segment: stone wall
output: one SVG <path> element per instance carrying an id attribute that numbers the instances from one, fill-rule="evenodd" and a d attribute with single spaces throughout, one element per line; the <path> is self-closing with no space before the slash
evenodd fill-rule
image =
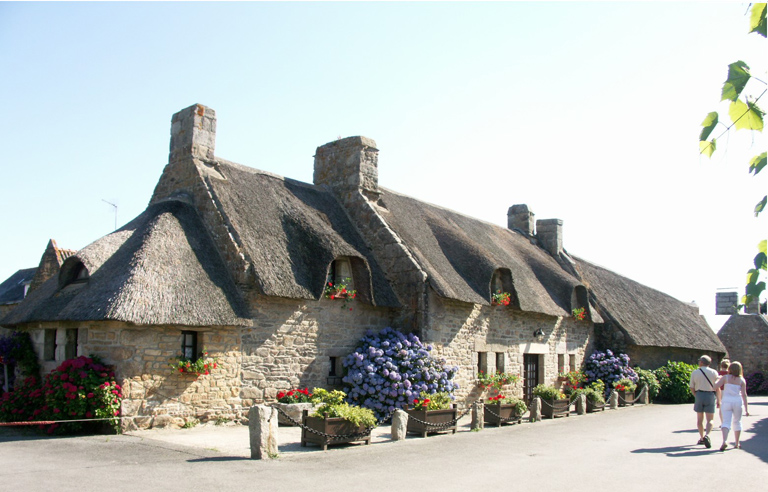
<path id="1" fill-rule="evenodd" d="M 204 421 L 216 419 L 238 420 L 247 417 L 248 408 L 254 404 L 275 401 L 278 391 L 301 387 L 327 387 L 341 384 L 341 358 L 353 351 L 367 330 L 380 330 L 389 325 L 394 313 L 389 310 L 352 300 L 344 309 L 341 300 L 300 301 L 256 296 L 250 300 L 253 312 L 253 326 L 248 328 L 163 326 L 139 327 L 118 322 L 69 323 L 44 323 L 29 331 L 41 361 L 43 373 L 48 373 L 63 362 L 67 330 L 77 329 L 78 342 L 77 355 L 97 355 L 106 363 L 115 367 L 116 377 L 124 392 L 122 414 L 136 418 L 124 422 L 125 428 L 179 426 L 193 419 Z M 198 332 L 198 350 L 208 350 L 209 358 L 215 358 L 218 366 L 208 375 L 195 376 L 176 372 L 170 365 L 181 353 L 181 332 L 188 330 Z M 56 340 L 55 360 L 44 361 L 46 329 L 55 330 Z M 337 359 L 337 376 L 331 378 L 331 356 Z"/>
<path id="2" fill-rule="evenodd" d="M 378 331 L 390 325 L 393 314 L 390 310 L 376 307 L 357 301 L 352 301 L 343 309 L 343 300 L 322 299 L 318 301 L 304 302 L 271 298 L 255 298 L 250 303 L 253 309 L 254 327 L 242 329 L 242 391 L 243 405 L 248 406 L 265 401 L 275 401 L 277 391 L 300 387 L 332 387 L 341 385 L 341 360 L 354 350 L 368 329 Z M 331 376 L 331 356 L 336 359 L 336 376 Z"/>
<path id="3" fill-rule="evenodd" d="M 516 374 L 521 378 L 513 390 L 518 397 L 522 396 L 523 358 L 525 353 L 540 354 L 543 364 L 540 368 L 540 379 L 543 384 L 555 384 L 559 370 L 558 355 L 563 354 L 564 371 L 581 368 L 586 353 L 591 354 L 593 343 L 593 324 L 569 317 L 561 318 L 519 311 L 502 306 L 484 306 L 443 299 L 431 292 L 429 299 L 430 310 L 428 324 L 423 333 L 423 341 L 435 345 L 435 354 L 445 358 L 449 364 L 460 366 L 456 380 L 461 387 L 456 394 L 458 403 L 465 404 L 482 396 L 476 384 L 478 369 L 479 352 L 487 353 L 487 372 L 496 370 L 496 353 L 503 353 L 504 372 Z M 539 328 L 546 334 L 540 339 L 532 335 Z M 570 355 L 575 355 L 575 364 L 572 368 Z"/>

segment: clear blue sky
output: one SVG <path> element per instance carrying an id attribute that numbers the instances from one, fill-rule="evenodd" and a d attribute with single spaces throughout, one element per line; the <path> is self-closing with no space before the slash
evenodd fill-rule
<path id="1" fill-rule="evenodd" d="M 114 229 L 114 215 L 104 200 L 118 204 L 118 227 L 141 213 L 167 160 L 171 114 L 196 102 L 215 108 L 218 117 L 217 156 L 311 183 L 314 148 L 340 136 L 365 135 L 378 141 L 380 185 L 503 226 L 509 205 L 526 202 L 540 218 L 563 218 L 566 250 L 686 301 L 696 301 L 715 330 L 725 319 L 713 316 L 716 288 L 742 286 L 758 241 L 768 234 L 767 215 L 755 220 L 750 211 L 768 187 L 765 171 L 760 180 L 747 175 L 748 158 L 766 149 L 766 136 L 742 131 L 723 138 L 712 162 L 698 156 L 698 127 L 708 112 L 717 109 L 727 64 L 742 58 L 765 81 L 766 40 L 747 32 L 746 3 L 580 3 L 0 3 L 0 142 L 3 154 L 0 184 L 0 281 L 21 268 L 36 266 L 49 237 L 65 248 L 79 249 Z"/>

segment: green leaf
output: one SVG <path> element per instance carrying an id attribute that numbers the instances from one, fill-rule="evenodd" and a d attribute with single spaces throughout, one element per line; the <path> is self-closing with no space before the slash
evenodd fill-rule
<path id="1" fill-rule="evenodd" d="M 716 138 L 711 141 L 700 141 L 699 144 L 700 150 L 700 154 L 703 154 L 710 158 L 716 149 Z"/>
<path id="2" fill-rule="evenodd" d="M 749 67 L 745 62 L 739 60 L 739 61 L 732 63 L 728 66 L 728 77 L 723 86 L 721 100 L 727 100 L 736 101 L 750 78 Z"/>
<path id="3" fill-rule="evenodd" d="M 757 3 L 753 5 L 750 18 L 750 32 L 756 32 L 766 38 L 766 3 Z"/>
<path id="4" fill-rule="evenodd" d="M 705 141 L 709 136 L 718 123 L 718 112 L 710 112 L 705 118 L 701 125 L 703 128 L 700 135 L 700 141 Z"/>
<path id="5" fill-rule="evenodd" d="M 756 284 L 758 279 L 759 279 L 759 270 L 757 269 L 750 269 L 747 273 L 747 285 L 752 285 Z"/>
<path id="6" fill-rule="evenodd" d="M 754 103 L 750 102 L 746 103 L 740 100 L 738 100 L 731 103 L 729 110 L 729 115 L 737 130 L 744 129 L 751 130 L 762 131 L 763 127 L 763 112 Z"/>
<path id="7" fill-rule="evenodd" d="M 765 282 L 759 282 L 752 284 L 747 284 L 746 289 L 747 296 L 754 298 L 759 298 L 761 294 L 765 289 L 766 286 Z"/>
<path id="8" fill-rule="evenodd" d="M 761 201 L 757 203 L 754 209 L 755 217 L 757 217 L 765 208 L 768 203 L 768 195 L 767 195 L 763 197 Z"/>
<path id="9" fill-rule="evenodd" d="M 764 253 L 762 254 L 768 255 L 768 240 L 763 240 L 759 243 L 758 244 L 758 248 L 759 252 Z M 765 267 L 762 268 L 765 269 Z"/>
<path id="10" fill-rule="evenodd" d="M 766 253 L 761 252 L 756 255 L 754 259 L 754 264 L 756 269 L 766 270 L 767 259 Z"/>
<path id="11" fill-rule="evenodd" d="M 766 152 L 759 155 L 754 157 L 750 162 L 750 167 L 748 172 L 753 173 L 756 175 L 766 166 Z"/>

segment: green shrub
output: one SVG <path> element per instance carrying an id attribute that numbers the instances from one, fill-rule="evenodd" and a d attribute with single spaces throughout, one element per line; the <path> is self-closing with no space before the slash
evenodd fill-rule
<path id="1" fill-rule="evenodd" d="M 446 392 L 429 393 L 422 391 L 420 395 L 420 399 L 413 399 L 413 408 L 420 410 L 436 410 L 449 409 L 453 401 L 452 395 Z"/>
<path id="2" fill-rule="evenodd" d="M 560 399 L 568 398 L 567 396 L 558 389 L 553 386 L 541 384 L 536 386 L 533 390 L 533 395 L 545 400 Z"/>
<path id="3" fill-rule="evenodd" d="M 689 388 L 691 374 L 698 366 L 681 362 L 668 361 L 666 365 L 655 370 L 654 373 L 658 380 L 660 385 L 659 400 L 674 403 L 693 403 L 694 397 Z"/>
<path id="4" fill-rule="evenodd" d="M 596 404 L 604 404 L 605 400 L 603 394 L 603 390 L 599 390 L 589 387 L 579 391 L 584 394 L 589 401 Z"/>
<path id="5" fill-rule="evenodd" d="M 648 387 L 649 399 L 652 401 L 658 397 L 661 387 L 658 379 L 652 370 L 642 369 L 636 366 L 635 371 L 638 375 L 638 387 L 645 385 Z"/>
<path id="6" fill-rule="evenodd" d="M 358 426 L 371 427 L 375 426 L 377 423 L 376 417 L 371 409 L 350 405 L 343 400 L 347 397 L 345 392 L 336 390 L 330 391 L 320 388 L 314 388 L 313 391 L 312 403 L 319 405 L 311 416 L 322 418 L 340 418 L 345 419 Z"/>
<path id="7" fill-rule="evenodd" d="M 637 386 L 632 380 L 625 378 L 614 381 L 613 386 L 617 391 L 622 392 L 628 392 L 632 393 L 636 390 Z"/>

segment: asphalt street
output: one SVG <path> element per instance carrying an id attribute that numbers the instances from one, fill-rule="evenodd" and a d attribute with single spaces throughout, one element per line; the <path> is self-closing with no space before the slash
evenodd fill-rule
<path id="1" fill-rule="evenodd" d="M 43 491 L 250 490 L 293 491 L 360 490 L 370 491 L 426 489 L 443 491 L 464 490 L 547 490 L 590 491 L 615 487 L 623 491 L 765 490 L 768 482 L 768 397 L 754 397 L 751 401 L 752 416 L 743 418 L 742 449 L 720 452 L 720 430 L 713 430 L 712 449 L 696 445 L 695 415 L 691 405 L 653 405 L 616 409 L 600 413 L 470 432 L 467 418 L 456 435 L 445 434 L 396 442 L 389 441 L 389 427 L 376 428 L 372 445 L 339 445 L 324 452 L 315 447 L 299 448 L 297 429 L 280 427 L 280 456 L 277 460 L 259 461 L 249 459 L 248 427 L 240 425 L 221 426 L 209 425 L 179 430 L 149 430 L 114 436 L 45 437 L 26 431 L 0 429 L 0 491 Z"/>

